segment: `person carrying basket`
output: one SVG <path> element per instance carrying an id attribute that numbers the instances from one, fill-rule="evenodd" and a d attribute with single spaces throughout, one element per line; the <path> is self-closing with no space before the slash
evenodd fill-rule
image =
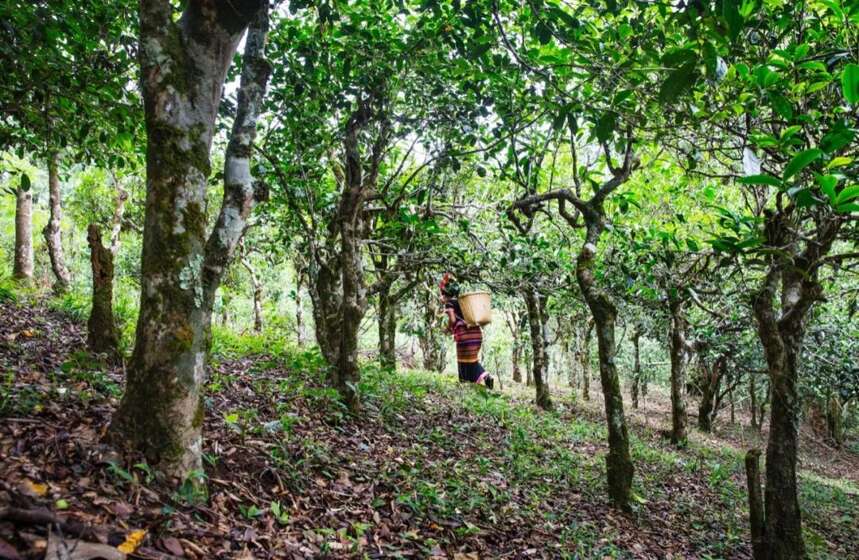
<path id="1" fill-rule="evenodd" d="M 494 378 L 486 372 L 479 360 L 479 355 L 483 340 L 482 330 L 479 325 L 469 325 L 465 319 L 458 298 L 460 290 L 450 273 L 446 273 L 439 285 L 448 321 L 447 329 L 453 336 L 456 344 L 458 375 L 460 383 L 471 383 L 482 384 L 490 389 L 494 389 Z"/>

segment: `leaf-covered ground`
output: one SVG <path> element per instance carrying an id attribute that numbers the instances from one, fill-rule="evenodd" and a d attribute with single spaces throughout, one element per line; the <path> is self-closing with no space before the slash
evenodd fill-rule
<path id="1" fill-rule="evenodd" d="M 87 541 L 136 547 L 133 558 L 549 558 L 749 558 L 740 452 L 699 439 L 683 452 L 672 449 L 654 427 L 636 424 L 633 451 L 637 467 L 634 512 L 628 515 L 610 509 L 603 494 L 605 434 L 596 412 L 559 395 L 559 413 L 536 413 L 522 392 L 499 396 L 455 384 L 450 378 L 420 372 L 388 373 L 366 366 L 361 389 L 365 405 L 361 418 L 346 417 L 332 392 L 323 386 L 320 360 L 313 352 L 299 352 L 275 341 L 244 338 L 219 333 L 214 344 L 205 429 L 206 489 L 190 484 L 166 490 L 142 461 L 122 462 L 101 442 L 122 386 L 122 368 L 109 368 L 84 353 L 84 330 L 70 318 L 43 306 L 5 301 L 0 308 L 0 558 L 43 558 L 47 544 L 47 519 L 61 520 L 67 537 L 82 533 Z M 854 482 L 809 473 L 801 479 L 809 549 L 815 558 L 851 558 L 859 548 L 859 489 Z M 21 511 L 39 514 L 23 520 Z"/>

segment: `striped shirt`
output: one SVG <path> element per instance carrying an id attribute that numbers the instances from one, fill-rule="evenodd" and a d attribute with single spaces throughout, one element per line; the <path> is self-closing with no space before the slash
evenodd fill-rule
<path id="1" fill-rule="evenodd" d="M 457 317 L 452 329 L 457 351 L 457 362 L 464 363 L 471 363 L 478 362 L 480 349 L 482 344 L 482 329 L 478 326 L 468 326 L 463 319 Z"/>
<path id="2" fill-rule="evenodd" d="M 479 354 L 482 343 L 482 329 L 479 325 L 470 326 L 465 322 L 461 308 L 456 298 L 452 298 L 445 304 L 445 308 L 452 310 L 455 320 L 450 329 L 454 337 L 456 343 L 457 355 L 457 362 L 463 364 L 479 363 Z"/>

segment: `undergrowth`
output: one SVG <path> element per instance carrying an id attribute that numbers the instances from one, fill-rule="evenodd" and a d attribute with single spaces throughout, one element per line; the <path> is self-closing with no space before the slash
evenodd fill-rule
<path id="1" fill-rule="evenodd" d="M 577 412 L 576 403 L 560 401 L 557 412 L 544 412 L 508 396 L 473 385 L 461 385 L 449 376 L 415 370 L 396 372 L 364 362 L 358 390 L 364 407 L 359 418 L 352 418 L 328 385 L 326 365 L 317 348 L 297 348 L 284 329 L 274 328 L 259 334 L 239 334 L 215 325 L 212 333 L 209 396 L 225 398 L 241 391 L 252 392 L 252 399 L 232 398 L 230 408 L 207 411 L 244 441 L 260 437 L 272 442 L 267 453 L 285 483 L 297 493 L 310 491 L 309 482 L 319 476 L 335 480 L 338 462 L 351 459 L 319 436 L 327 431 L 347 432 L 355 426 L 377 423 L 408 441 L 397 458 L 373 476 L 396 490 L 395 503 L 421 520 L 464 519 L 455 530 L 461 539 L 479 534 L 482 526 L 512 520 L 555 536 L 559 558 L 629 558 L 630 552 L 616 543 L 619 537 L 599 521 L 608 511 L 604 486 L 605 474 L 606 430 L 603 424 Z M 743 455 L 732 448 L 716 448 L 693 442 L 684 450 L 675 449 L 654 430 L 638 430 L 631 434 L 631 450 L 636 467 L 632 521 L 643 528 L 669 514 L 703 558 L 729 558 L 749 543 Z M 830 538 L 853 543 L 859 511 L 859 489 L 854 484 L 802 472 L 800 478 L 800 501 L 804 513 L 806 541 L 811 558 L 829 558 Z M 0 414 L 36 414 L 44 398 L 63 399 L 62 387 L 72 387 L 84 403 L 101 396 L 118 397 L 121 389 L 104 364 L 81 352 L 73 352 L 53 375 L 52 395 L 13 393 L 14 376 L 0 377 Z M 72 294 L 51 299 L 51 307 L 82 321 L 89 311 L 84 299 Z M 206 499 L 180 489 L 173 502 L 187 504 Z M 270 513 L 246 505 L 241 513 L 250 520 Z M 287 524 L 290 517 L 277 506 L 270 507 L 279 524 Z M 135 465 L 127 471 L 133 480 L 146 480 L 146 473 Z M 9 288 L 0 281 L 0 297 L 15 298 L 17 291 Z M 208 468 L 216 468 L 219 456 L 214 452 L 205 457 Z M 323 428 L 308 438 L 308 424 Z M 422 544 L 428 552 L 434 544 L 428 541 Z M 116 476 L 126 478 L 117 466 Z"/>

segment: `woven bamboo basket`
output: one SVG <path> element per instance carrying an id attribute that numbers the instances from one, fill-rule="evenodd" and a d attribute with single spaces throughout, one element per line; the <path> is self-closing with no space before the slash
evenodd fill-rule
<path id="1" fill-rule="evenodd" d="M 483 326 L 492 322 L 492 313 L 490 296 L 490 292 L 479 291 L 461 294 L 458 299 L 463 313 L 463 317 L 467 324 Z"/>

